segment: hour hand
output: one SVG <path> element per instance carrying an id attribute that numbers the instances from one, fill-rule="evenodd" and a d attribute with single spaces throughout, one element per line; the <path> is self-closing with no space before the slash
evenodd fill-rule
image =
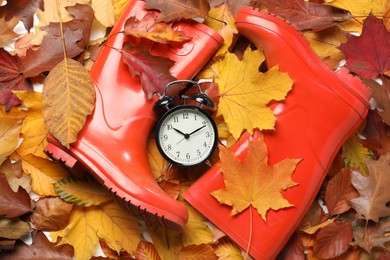
<path id="1" fill-rule="evenodd" d="M 178 129 L 174 128 L 173 128 L 175 131 L 181 134 L 186 138 L 184 139 L 188 139 L 190 135 L 191 134 L 184 133 Z"/>

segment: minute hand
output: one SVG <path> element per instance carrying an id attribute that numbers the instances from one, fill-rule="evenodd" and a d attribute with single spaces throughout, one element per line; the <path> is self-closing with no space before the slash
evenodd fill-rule
<path id="1" fill-rule="evenodd" d="M 204 125 L 199 128 L 195 130 L 188 134 L 190 136 L 195 133 L 199 131 L 205 127 L 207 126 L 205 125 Z"/>

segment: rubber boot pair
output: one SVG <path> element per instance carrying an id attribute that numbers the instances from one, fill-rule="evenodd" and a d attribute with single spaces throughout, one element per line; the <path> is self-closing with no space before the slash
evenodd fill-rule
<path id="1" fill-rule="evenodd" d="M 341 146 L 363 121 L 369 108 L 370 92 L 358 79 L 352 77 L 346 70 L 341 70 L 338 75 L 323 64 L 300 33 L 283 20 L 271 14 L 248 7 L 239 10 L 236 20 L 236 25 L 239 32 L 258 46 L 262 46 L 268 67 L 279 65 L 281 72 L 287 72 L 295 82 L 285 101 L 273 104 L 272 108 L 277 117 L 275 131 L 264 133 L 257 132 L 252 136 L 245 134 L 243 138 L 233 146 L 237 156 L 242 158 L 247 150 L 249 140 L 263 135 L 269 152 L 268 164 L 272 165 L 289 158 L 302 158 L 292 175 L 292 179 L 297 185 L 282 192 L 282 196 L 295 206 L 276 211 L 270 210 L 267 213 L 266 223 L 258 214 L 253 213 L 253 222 L 250 223 L 249 209 L 231 217 L 231 207 L 220 203 L 209 193 L 225 187 L 223 174 L 217 167 L 213 167 L 191 186 L 184 195 L 185 199 L 245 250 L 250 242 L 249 254 L 256 259 L 274 259 L 281 250 L 300 223 L 316 196 L 331 164 Z"/>
<path id="2" fill-rule="evenodd" d="M 137 216 L 149 222 L 155 222 L 172 229 L 182 229 L 188 218 L 188 212 L 185 206 L 167 195 L 154 180 L 147 157 L 147 139 L 156 122 L 156 117 L 153 107 L 155 100 L 147 100 L 141 86 L 139 77 L 131 77 L 127 66 L 123 63 L 120 50 L 125 41 L 140 42 L 144 41 L 123 35 L 124 24 L 129 17 L 134 16 L 142 18 L 147 12 L 144 8 L 145 2 L 132 0 L 128 5 L 112 30 L 107 41 L 101 50 L 91 70 L 91 74 L 96 92 L 95 108 L 93 113 L 88 119 L 83 129 L 78 135 L 78 140 L 67 149 L 63 147 L 52 137 L 48 138 L 49 142 L 46 151 L 54 158 L 62 161 L 70 168 L 86 168 L 121 200 Z M 186 36 L 193 37 L 190 41 L 172 46 L 164 44 L 152 44 L 154 55 L 158 54 L 169 58 L 176 63 L 170 70 L 171 74 L 178 79 L 191 79 L 205 65 L 220 46 L 223 40 L 220 35 L 205 25 L 192 21 L 175 22 L 173 28 L 184 32 Z"/>

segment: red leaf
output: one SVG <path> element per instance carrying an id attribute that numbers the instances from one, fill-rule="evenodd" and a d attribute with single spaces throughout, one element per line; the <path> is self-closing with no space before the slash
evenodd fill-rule
<path id="1" fill-rule="evenodd" d="M 390 126 L 384 123 L 377 111 L 370 110 L 368 115 L 365 128 L 362 134 L 365 138 L 359 141 L 369 149 L 373 151 L 378 155 L 381 155 L 390 152 Z"/>
<path id="2" fill-rule="evenodd" d="M 12 90 L 28 90 L 32 89 L 32 85 L 31 85 L 30 81 L 26 80 L 19 70 L 16 58 L 12 56 L 7 52 L 3 49 L 0 49 L 0 104 L 6 106 L 6 111 L 10 110 L 12 107 L 20 104 L 20 100 L 12 92 Z"/>
<path id="3" fill-rule="evenodd" d="M 135 47 L 131 46 L 128 42 L 125 42 L 122 49 L 122 58 L 126 65 L 127 64 L 130 72 L 133 77 L 139 76 L 141 80 L 142 87 L 148 99 L 151 99 L 154 93 L 163 93 L 166 84 L 176 79 L 169 73 L 170 66 L 171 68 L 175 62 L 165 57 L 153 56 L 149 53 L 149 47 L 143 46 L 139 46 Z"/>
<path id="4" fill-rule="evenodd" d="M 347 35 L 348 41 L 339 47 L 341 51 L 345 54 L 347 63 L 346 66 L 353 72 L 365 78 L 372 79 L 383 74 L 390 73 L 390 33 L 386 30 L 383 21 L 371 15 L 363 21 L 363 28 L 361 36 Z"/>
<path id="5" fill-rule="evenodd" d="M 7 218 L 13 218 L 24 214 L 31 211 L 31 205 L 30 198 L 28 194 L 24 189 L 20 188 L 16 193 L 11 189 L 5 176 L 0 172 L 0 216 L 4 216 Z"/>
<path id="6" fill-rule="evenodd" d="M 5 14 L 5 20 L 8 21 L 14 17 L 21 19 L 25 27 L 29 32 L 33 25 L 33 17 L 36 12 L 38 8 L 44 10 L 43 0 L 8 0 L 6 5 L 0 7 L 0 17 L 3 17 Z"/>
<path id="7" fill-rule="evenodd" d="M 346 21 L 352 18 L 351 14 L 347 11 L 343 9 L 327 5 L 313 3 L 311 2 L 306 2 L 302 0 L 261 0 L 260 3 L 264 3 L 267 7 L 270 12 L 275 14 L 285 19 L 289 22 L 298 30 L 303 30 L 307 29 L 320 30 L 328 28 L 336 24 L 341 22 Z"/>
<path id="8" fill-rule="evenodd" d="M 333 222 L 320 230 L 314 242 L 313 250 L 316 256 L 322 259 L 328 259 L 333 258 L 339 256 L 347 251 L 349 247 L 349 243 L 352 242 L 352 223 L 348 222 Z"/>

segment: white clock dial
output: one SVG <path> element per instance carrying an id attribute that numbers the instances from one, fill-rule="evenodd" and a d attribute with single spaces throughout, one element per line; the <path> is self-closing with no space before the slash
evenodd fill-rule
<path id="1" fill-rule="evenodd" d="M 156 129 L 156 139 L 159 150 L 168 161 L 174 164 L 185 166 L 190 166 L 198 164 L 206 160 L 212 153 L 215 150 L 218 139 L 216 125 L 210 116 L 203 110 L 195 106 L 184 105 L 182 106 L 178 106 L 168 111 L 160 120 Z"/>

